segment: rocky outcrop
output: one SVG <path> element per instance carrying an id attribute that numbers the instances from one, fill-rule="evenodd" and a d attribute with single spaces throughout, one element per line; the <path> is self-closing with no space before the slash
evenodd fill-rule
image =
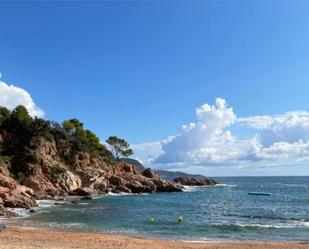
<path id="1" fill-rule="evenodd" d="M 147 169 L 145 169 L 142 173 L 142 175 L 148 178 L 152 178 L 152 179 L 156 177 L 157 175 L 153 172 L 155 171 L 153 171 L 149 168 Z"/>
<path id="2" fill-rule="evenodd" d="M 0 206 L 13 208 L 17 207 L 26 208 L 28 209 L 37 205 L 35 198 L 36 196 L 34 190 L 25 186 L 21 185 L 13 179 L 11 177 L 4 175 L 0 175 L 0 196 L 1 200 L 0 202 Z"/>
<path id="3" fill-rule="evenodd" d="M 214 185 L 218 183 L 218 182 L 212 179 L 206 179 L 208 178 L 202 179 L 198 179 L 186 177 L 179 177 L 172 180 L 175 182 L 182 185 L 193 186 L 199 186 L 210 185 Z"/>
<path id="4" fill-rule="evenodd" d="M 84 188 L 78 188 L 74 190 L 69 192 L 70 195 L 85 196 L 94 196 L 98 195 L 98 193 L 95 189 L 87 187 L 82 187 Z"/>
<path id="5" fill-rule="evenodd" d="M 81 187 L 82 186 L 82 182 L 79 176 L 70 171 L 66 171 L 60 175 L 57 181 L 57 183 L 63 190 L 67 192 L 72 191 Z"/>
<path id="6" fill-rule="evenodd" d="M 142 172 L 135 166 L 122 161 L 110 165 L 100 158 L 92 158 L 88 153 L 84 152 L 76 153 L 69 163 L 66 159 L 66 153 L 70 153 L 70 149 L 61 144 L 56 144 L 54 140 L 49 141 L 42 137 L 34 138 L 35 148 L 31 149 L 27 148 L 26 154 L 32 155 L 33 161 L 23 160 L 23 156 L 15 157 L 13 161 L 0 161 L 0 215 L 12 216 L 14 213 L 6 209 L 6 207 L 20 207 L 30 209 L 37 206 L 36 199 L 57 199 L 62 196 L 71 195 L 83 196 L 87 198 L 98 195 L 105 194 L 109 192 L 145 193 L 160 192 L 178 192 L 182 191 L 182 187 L 174 181 L 163 180 L 160 176 L 150 169 L 146 169 Z M 2 146 L 3 140 L 1 135 L 0 145 Z M 18 174 L 15 173 L 17 168 Z"/>
<path id="7" fill-rule="evenodd" d="M 9 210 L 4 207 L 3 199 L 0 197 L 0 216 L 4 216 L 11 217 L 17 216 L 17 214 Z"/>
<path id="8" fill-rule="evenodd" d="M 12 216 L 14 213 L 6 209 L 6 207 L 20 207 L 30 209 L 37 206 L 36 199 L 58 199 L 70 195 L 84 196 L 86 198 L 111 192 L 143 193 L 164 192 L 181 192 L 183 189 L 182 185 L 209 185 L 217 183 L 210 179 L 199 180 L 188 178 L 178 178 L 171 181 L 162 179 L 157 173 L 150 169 L 141 170 L 135 166 L 123 161 L 115 162 L 106 161 L 103 157 L 92 157 L 88 152 L 72 152 L 72 147 L 67 141 L 59 139 L 56 144 L 53 138 L 49 140 L 39 136 L 33 138 L 32 142 L 33 146 L 26 147 L 21 153 L 8 160 L 0 160 L 0 215 Z M 11 138 L 10 134 L 4 133 L 0 131 L 0 152 L 9 143 Z"/>
<path id="9" fill-rule="evenodd" d="M 162 179 L 150 169 L 144 170 L 141 174 L 136 170 L 134 166 L 130 165 L 126 165 L 121 163 L 117 167 L 115 173 L 109 180 L 111 185 L 114 186 L 116 191 L 120 189 L 125 191 L 123 192 L 140 193 L 163 192 L 182 192 L 182 187 L 176 183 L 172 181 L 167 181 Z"/>

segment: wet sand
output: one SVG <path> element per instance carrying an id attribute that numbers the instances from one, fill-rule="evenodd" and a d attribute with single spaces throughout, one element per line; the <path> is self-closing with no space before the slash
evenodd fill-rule
<path id="1" fill-rule="evenodd" d="M 38 228 L 30 228 L 18 227 L 8 224 L 6 229 L 0 232 L 0 248 L 3 249 L 147 249 L 203 249 L 224 249 L 228 248 L 233 249 L 282 249 L 286 248 L 293 249 L 309 248 L 309 243 L 274 243 L 252 242 L 240 242 L 230 243 L 212 242 L 198 243 L 188 242 L 172 241 L 154 240 L 139 238 L 111 235 L 99 233 L 64 231 L 53 230 Z"/>

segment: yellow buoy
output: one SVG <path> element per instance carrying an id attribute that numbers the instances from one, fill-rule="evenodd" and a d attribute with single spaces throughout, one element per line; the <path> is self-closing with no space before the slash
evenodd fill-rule
<path id="1" fill-rule="evenodd" d="M 177 219 L 178 222 L 182 222 L 183 221 L 183 217 L 182 216 L 178 216 Z"/>

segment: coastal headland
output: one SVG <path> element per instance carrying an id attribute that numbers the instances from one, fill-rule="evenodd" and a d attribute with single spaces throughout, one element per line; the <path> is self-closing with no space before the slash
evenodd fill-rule
<path id="1" fill-rule="evenodd" d="M 47 120 L 31 117 L 24 106 L 18 106 L 12 111 L 0 106 L 0 215 L 11 216 L 17 215 L 6 208 L 25 208 L 33 211 L 38 205 L 36 200 L 47 199 L 59 200 L 69 196 L 82 196 L 89 198 L 93 196 L 102 195 L 110 192 L 117 193 L 121 192 L 130 193 L 179 192 L 183 191 L 182 184 L 189 179 L 180 178 L 176 181 L 163 179 L 151 169 L 142 169 L 123 161 L 121 157 L 127 157 L 133 153 L 128 144 L 124 139 L 112 136 L 107 141 L 110 147 L 105 146 L 95 134 L 89 130 L 85 129 L 83 123 L 76 119 L 65 120 L 62 124 Z M 217 184 L 213 179 L 204 179 L 192 182 L 194 184 L 209 185 Z"/>

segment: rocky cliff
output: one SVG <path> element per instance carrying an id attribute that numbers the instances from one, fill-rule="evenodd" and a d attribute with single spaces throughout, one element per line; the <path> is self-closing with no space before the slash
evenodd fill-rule
<path id="1" fill-rule="evenodd" d="M 36 160 L 31 161 L 24 159 L 25 155 L 15 156 L 13 160 L 1 160 L 0 165 L 0 215 L 15 215 L 6 209 L 6 207 L 20 207 L 29 209 L 38 205 L 36 200 L 41 199 L 51 199 L 69 195 L 93 196 L 113 192 L 141 193 L 182 191 L 182 187 L 174 182 L 163 180 L 151 170 L 147 169 L 141 172 L 134 166 L 124 162 L 114 162 L 111 164 L 106 163 L 102 158 L 92 158 L 87 152 L 79 152 L 75 154 L 73 159 L 69 165 L 65 159 L 65 152 L 70 154 L 70 148 L 65 146 L 66 150 L 61 150 L 54 140 L 49 141 L 42 137 L 37 137 L 33 140 L 36 145 L 33 149 L 28 148 L 26 153 Z M 0 140 L 2 148 L 6 142 L 4 134 L 0 134 Z"/>
<path id="2" fill-rule="evenodd" d="M 24 106 L 18 106 L 12 111 L 0 106 L 0 215 L 16 215 L 7 209 L 19 207 L 29 209 L 36 206 L 39 199 L 53 199 L 62 198 L 69 195 L 88 196 L 100 195 L 110 192 L 145 193 L 158 192 L 182 192 L 182 186 L 174 181 L 164 180 L 160 176 L 150 169 L 144 169 L 131 164 L 130 161 L 120 161 L 118 156 L 120 152 L 124 155 L 132 152 L 127 142 L 114 136 L 110 140 L 117 155 L 113 153 L 101 143 L 99 138 L 92 131 L 84 129 L 83 123 L 76 119 L 66 120 L 61 124 L 43 119 L 31 117 Z"/>

